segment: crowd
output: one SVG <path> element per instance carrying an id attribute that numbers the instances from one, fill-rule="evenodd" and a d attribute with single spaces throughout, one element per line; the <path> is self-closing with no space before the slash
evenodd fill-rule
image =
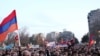
<path id="1" fill-rule="evenodd" d="M 57 48 L 48 47 L 42 48 L 44 47 L 38 48 L 28 48 L 14 47 L 13 49 L 1 50 L 0 51 L 0 56 L 100 56 L 100 48 L 98 47 L 88 47 L 88 45 L 70 45 L 67 47 L 55 47 Z"/>

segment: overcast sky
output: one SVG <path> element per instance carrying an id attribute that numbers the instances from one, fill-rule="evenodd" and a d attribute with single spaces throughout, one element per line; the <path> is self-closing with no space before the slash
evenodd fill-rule
<path id="1" fill-rule="evenodd" d="M 81 37 L 88 32 L 88 27 L 87 16 L 90 11 L 95 9 L 100 8 L 100 0 L 1 0 L 0 3 L 0 23 L 10 12 L 11 14 L 11 11 L 15 9 L 17 14 L 17 18 L 19 29 L 23 27 L 27 27 L 28 31 L 30 34 L 39 33 L 41 32 L 45 34 L 49 32 L 55 31 L 60 32 L 58 31 L 63 31 L 63 29 L 65 29 L 69 31 L 72 31 L 79 40 L 81 40 Z"/>

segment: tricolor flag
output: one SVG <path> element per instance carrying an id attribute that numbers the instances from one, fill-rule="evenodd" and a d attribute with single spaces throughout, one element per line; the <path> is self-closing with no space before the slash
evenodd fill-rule
<path id="1" fill-rule="evenodd" d="M 4 19 L 0 25 L 0 42 L 3 42 L 6 38 L 7 34 L 16 30 L 18 30 L 17 22 L 16 15 L 16 11 L 14 10 L 10 13 L 12 14 L 10 14 L 6 17 Z"/>

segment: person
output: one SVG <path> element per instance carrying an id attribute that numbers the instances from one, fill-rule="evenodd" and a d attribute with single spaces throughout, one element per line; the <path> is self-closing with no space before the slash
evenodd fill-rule
<path id="1" fill-rule="evenodd" d="M 28 50 L 24 50 L 22 54 L 22 56 L 31 56 L 31 54 Z"/>
<path id="2" fill-rule="evenodd" d="M 34 56 L 34 52 L 31 52 L 31 56 Z"/>
<path id="3" fill-rule="evenodd" d="M 39 52 L 39 56 L 44 56 L 44 52 L 40 50 Z"/>
<path id="4" fill-rule="evenodd" d="M 17 52 L 13 52 L 12 51 L 11 56 L 18 56 L 18 53 Z"/>
<path id="5" fill-rule="evenodd" d="M 50 56 L 50 53 L 48 49 L 46 49 L 45 52 L 46 52 L 46 56 Z"/>

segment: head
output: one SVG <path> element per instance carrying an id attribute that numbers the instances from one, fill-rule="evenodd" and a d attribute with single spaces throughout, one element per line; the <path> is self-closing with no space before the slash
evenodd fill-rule
<path id="1" fill-rule="evenodd" d="M 17 52 L 12 52 L 14 53 L 11 53 L 12 56 L 18 56 Z"/>
<path id="2" fill-rule="evenodd" d="M 26 51 L 23 51 L 22 56 L 31 56 L 31 54 L 28 50 L 24 50 Z"/>

